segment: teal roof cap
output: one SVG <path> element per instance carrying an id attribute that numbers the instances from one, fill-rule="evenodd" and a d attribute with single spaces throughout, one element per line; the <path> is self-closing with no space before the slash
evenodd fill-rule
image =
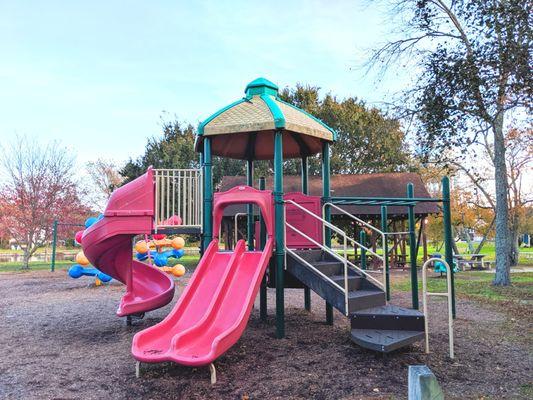
<path id="1" fill-rule="evenodd" d="M 275 84 L 268 80 L 264 78 L 257 78 L 251 82 L 246 86 L 245 93 L 247 96 L 260 95 L 268 95 L 277 96 L 279 88 Z"/>

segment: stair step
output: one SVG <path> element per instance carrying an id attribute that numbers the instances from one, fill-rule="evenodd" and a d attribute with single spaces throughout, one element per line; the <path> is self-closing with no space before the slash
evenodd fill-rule
<path id="1" fill-rule="evenodd" d="M 363 289 L 361 290 L 352 291 L 348 293 L 348 300 L 349 312 L 353 313 L 359 310 L 385 305 L 386 303 L 385 293 L 381 291 L 377 290 L 369 290 Z"/>
<path id="2" fill-rule="evenodd" d="M 342 274 L 344 265 L 341 262 L 337 261 L 315 261 L 317 262 L 312 262 L 312 265 L 324 274 L 328 276 L 337 275 Z"/>
<path id="3" fill-rule="evenodd" d="M 355 275 L 352 275 L 348 276 L 348 291 L 353 291 L 358 290 L 361 286 L 362 277 Z M 344 288 L 344 275 L 332 275 L 330 278 L 336 283 L 340 286 Z"/>
<path id="4" fill-rule="evenodd" d="M 384 305 L 384 306 L 361 309 L 355 312 L 350 315 L 352 329 L 385 329 L 413 331 L 424 331 L 424 316 L 422 312 L 415 310 L 392 305 Z"/>
<path id="5" fill-rule="evenodd" d="M 411 344 L 424 339 L 424 331 L 418 331 L 396 330 L 374 329 L 351 329 L 351 337 L 352 341 L 362 347 L 375 351 L 386 353 Z"/>

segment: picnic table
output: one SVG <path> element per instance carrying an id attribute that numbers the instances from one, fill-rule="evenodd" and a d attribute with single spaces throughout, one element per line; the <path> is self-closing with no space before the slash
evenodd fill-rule
<path id="1" fill-rule="evenodd" d="M 484 254 L 457 254 L 453 256 L 457 261 L 458 266 L 464 271 L 465 270 L 465 266 L 469 265 L 471 269 L 485 269 L 485 265 L 488 265 L 488 269 L 491 270 L 491 266 L 490 262 L 483 260 L 487 256 Z"/>

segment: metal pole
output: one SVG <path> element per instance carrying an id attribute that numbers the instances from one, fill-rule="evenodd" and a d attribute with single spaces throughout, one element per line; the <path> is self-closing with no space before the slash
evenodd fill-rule
<path id="1" fill-rule="evenodd" d="M 329 142 L 324 142 L 322 149 L 322 166 L 323 188 L 323 202 L 326 203 L 330 201 L 330 165 Z M 333 309 L 331 305 L 326 302 L 326 323 L 329 325 L 333 325 Z M 331 230 L 326 227 L 324 231 L 324 243 L 326 247 L 331 248 Z M 324 211 L 324 218 L 327 222 L 331 222 L 331 212 L 330 207 L 326 207 Z"/>
<path id="2" fill-rule="evenodd" d="M 211 143 L 211 138 L 206 137 L 204 140 L 204 180 L 204 230 L 203 228 L 204 236 L 204 240 L 203 249 L 207 248 L 212 239 L 212 223 L 213 225 L 212 216 L 213 199 L 212 182 L 212 166 Z"/>
<path id="3" fill-rule="evenodd" d="M 412 305 L 413 309 L 419 309 L 418 283 L 417 268 L 417 256 L 418 252 L 417 249 L 416 232 L 415 211 L 413 205 L 408 205 L 408 222 L 409 240 L 410 262 L 411 281 L 412 299 Z M 414 198 L 414 187 L 412 183 L 407 183 L 407 198 Z"/>
<path id="4" fill-rule="evenodd" d="M 453 260 L 452 236 L 451 215 L 450 192 L 449 177 L 445 176 L 442 179 L 442 188 L 443 216 L 444 232 L 445 254 L 445 259 L 450 267 L 451 296 L 452 298 L 452 313 L 454 320 L 456 316 L 455 289 L 454 281 Z"/>
<path id="5" fill-rule="evenodd" d="M 361 267 L 362 271 L 367 269 L 367 265 L 366 250 L 364 247 L 361 247 Z M 360 232 L 360 243 L 364 246 L 366 246 L 366 232 L 362 229 Z"/>
<path id="6" fill-rule="evenodd" d="M 253 205 L 248 203 L 247 208 L 247 232 L 248 250 L 254 250 L 254 224 Z M 254 165 L 253 160 L 247 160 L 247 185 L 253 187 L 253 175 Z"/>
<path id="7" fill-rule="evenodd" d="M 387 206 L 381 206 L 381 230 L 384 234 L 383 249 L 383 255 L 385 274 L 385 287 L 386 297 L 387 301 L 390 301 L 390 276 L 389 259 L 388 240 L 387 235 L 388 227 L 387 223 L 388 219 L 388 215 Z"/>
<path id="8" fill-rule="evenodd" d="M 54 272 L 55 270 L 56 251 L 57 241 L 57 237 L 58 221 L 54 219 L 53 226 L 53 236 L 52 247 L 51 266 L 51 272 Z"/>
<path id="9" fill-rule="evenodd" d="M 302 193 L 308 195 L 308 161 L 307 156 L 303 156 L 301 160 L 301 165 L 302 187 Z M 304 307 L 306 311 L 311 311 L 311 295 L 309 287 L 304 287 Z"/>
<path id="10" fill-rule="evenodd" d="M 283 139 L 281 130 L 276 130 L 274 140 L 274 189 L 275 211 L 275 236 L 276 248 L 275 252 L 276 268 L 276 334 L 277 338 L 283 338 L 285 334 L 284 301 L 284 265 L 285 251 L 284 232 L 285 228 L 283 196 Z"/>
<path id="11" fill-rule="evenodd" d="M 262 279 L 260 289 L 260 319 L 265 322 L 267 318 L 267 278 L 266 272 Z M 259 213 L 260 233 L 260 248 L 263 250 L 266 242 L 266 228 L 263 217 L 261 213 Z M 266 186 L 266 181 L 264 177 L 260 177 L 259 180 L 259 190 L 265 190 Z"/>

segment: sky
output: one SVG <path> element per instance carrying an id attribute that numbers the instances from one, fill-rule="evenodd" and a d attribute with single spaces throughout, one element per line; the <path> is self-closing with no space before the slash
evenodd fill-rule
<path id="1" fill-rule="evenodd" d="M 297 83 L 316 85 L 341 97 L 356 96 L 371 104 L 385 101 L 405 83 L 402 71 L 393 72 L 384 82 L 378 82 L 359 68 L 372 47 L 384 42 L 391 27 L 384 22 L 384 14 L 360 0 L 222 1 L 18 1 L 0 0 L 0 135 L 2 143 L 20 134 L 35 138 L 43 143 L 56 140 L 69 149 L 81 164 L 97 158 L 113 159 L 119 164 L 142 154 L 147 138 L 160 133 L 160 116 L 178 119 L 195 125 L 220 108 L 242 97 L 246 84 L 257 77 L 265 77 L 282 87 L 293 86 Z"/>

